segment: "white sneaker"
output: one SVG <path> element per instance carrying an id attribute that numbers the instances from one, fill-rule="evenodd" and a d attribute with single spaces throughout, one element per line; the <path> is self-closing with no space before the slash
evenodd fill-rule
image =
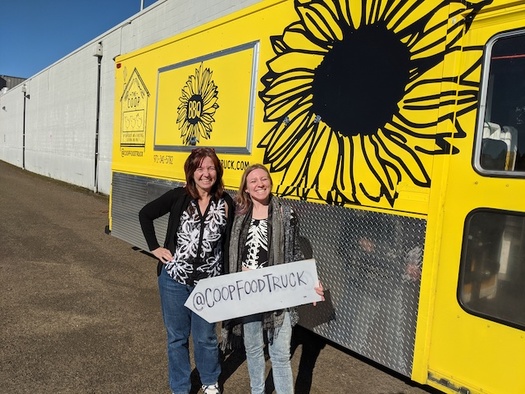
<path id="1" fill-rule="evenodd" d="M 204 394 L 220 394 L 220 392 L 217 382 L 216 384 L 210 385 L 202 385 L 202 390 Z"/>

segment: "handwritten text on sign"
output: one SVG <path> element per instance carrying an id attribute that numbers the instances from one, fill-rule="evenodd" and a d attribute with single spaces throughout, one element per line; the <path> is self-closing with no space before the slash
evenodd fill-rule
<path id="1" fill-rule="evenodd" d="M 252 314 L 281 309 L 309 303 L 321 301 L 321 297 L 315 292 L 314 288 L 318 282 L 315 260 L 311 259 L 259 269 L 247 271 L 200 280 L 184 305 L 209 322 L 214 322 Z"/>

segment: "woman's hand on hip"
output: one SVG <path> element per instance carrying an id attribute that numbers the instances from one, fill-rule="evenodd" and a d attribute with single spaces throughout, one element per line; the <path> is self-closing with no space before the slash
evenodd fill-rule
<path id="1" fill-rule="evenodd" d="M 174 258 L 173 257 L 171 253 L 168 249 L 161 247 L 159 247 L 151 252 L 154 256 L 164 264 L 172 260 Z"/>

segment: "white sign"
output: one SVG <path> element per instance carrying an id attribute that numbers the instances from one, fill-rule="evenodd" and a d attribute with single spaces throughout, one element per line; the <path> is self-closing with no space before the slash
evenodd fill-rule
<path id="1" fill-rule="evenodd" d="M 321 297 L 313 290 L 318 284 L 318 278 L 314 258 L 265 268 L 246 271 L 200 280 L 184 305 L 209 322 L 215 322 L 258 313 L 286 308 L 304 304 L 322 301 Z"/>

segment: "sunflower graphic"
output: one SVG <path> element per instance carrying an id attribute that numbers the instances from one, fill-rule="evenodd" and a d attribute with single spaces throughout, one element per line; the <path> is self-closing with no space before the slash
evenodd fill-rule
<path id="1" fill-rule="evenodd" d="M 360 204 L 386 200 L 392 207 L 397 197 L 397 185 L 405 179 L 420 187 L 430 187 L 430 155 L 458 153 L 451 143 L 452 138 L 464 138 L 462 119 L 476 109 L 479 84 L 472 76 L 480 72 L 482 47 L 460 48 L 458 42 L 478 12 L 493 0 L 409 0 L 403 1 L 381 0 L 337 0 L 315 1 L 295 0 L 294 7 L 299 19 L 287 26 L 282 35 L 270 37 L 275 56 L 267 62 L 267 71 L 261 79 L 264 88 L 258 93 L 264 104 L 264 121 L 275 123 L 257 145 L 264 150 L 264 160 L 272 172 L 283 172 L 283 181 L 278 193 L 305 199 L 312 196 L 333 204 Z M 476 59 L 445 76 L 444 61 L 460 50 L 475 53 L 468 59 Z"/>
<path id="2" fill-rule="evenodd" d="M 195 145 L 200 142 L 200 138 L 209 139 L 212 131 L 212 124 L 214 121 L 214 115 L 218 107 L 218 89 L 212 78 L 212 71 L 208 68 L 203 69 L 202 62 L 193 75 L 190 75 L 183 89 L 179 99 L 180 103 L 177 110 L 178 114 L 177 119 L 178 127 L 181 132 L 181 136 L 184 145 Z"/>

